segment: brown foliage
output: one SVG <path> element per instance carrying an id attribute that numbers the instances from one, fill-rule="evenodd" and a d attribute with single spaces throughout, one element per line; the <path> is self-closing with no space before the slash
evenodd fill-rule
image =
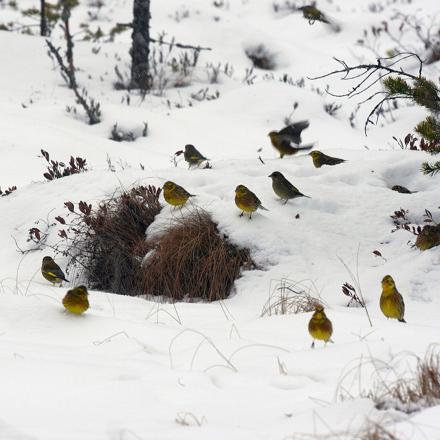
<path id="1" fill-rule="evenodd" d="M 147 251 L 145 244 L 145 231 L 162 208 L 159 202 L 160 188 L 139 186 L 101 204 L 96 211 L 91 211 L 91 206 L 83 203 L 79 206 L 84 223 L 87 227 L 84 233 L 78 235 L 80 248 L 85 248 L 85 254 L 86 260 L 83 265 L 86 271 L 85 275 L 89 281 L 92 288 L 107 291 L 129 295 L 133 295 L 138 293 L 140 262 Z M 83 251 L 81 257 L 85 255 Z"/>
<path id="2" fill-rule="evenodd" d="M 87 171 L 87 166 L 86 159 L 79 157 L 74 158 L 72 155 L 70 158 L 68 164 L 50 159 L 50 156 L 48 152 L 42 149 L 41 148 L 41 153 L 44 158 L 48 164 L 47 168 L 47 172 L 43 174 L 46 180 L 51 181 L 60 178 Z"/>
<path id="3" fill-rule="evenodd" d="M 42 231 L 36 227 L 29 229 L 29 240 L 39 246 L 44 245 L 50 228 L 57 227 L 60 240 L 57 245 L 51 246 L 54 251 L 70 258 L 66 272 L 73 268 L 80 271 L 76 278 L 85 279 L 90 288 L 127 295 L 159 296 L 179 300 L 195 300 L 212 301 L 227 298 L 232 290 L 234 282 L 240 275 L 242 269 L 255 268 L 248 249 L 242 249 L 230 243 L 227 237 L 219 232 L 217 226 L 206 211 L 196 209 L 188 216 L 175 219 L 150 239 L 146 239 L 146 231 L 162 208 L 159 199 L 161 190 L 151 186 L 139 186 L 103 201 L 96 209 L 82 200 L 77 205 L 69 201 L 64 204 L 69 213 L 65 217 L 58 215 L 55 223 L 45 222 L 48 230 Z"/>
<path id="4" fill-rule="evenodd" d="M 143 265 L 141 285 L 140 290 L 143 294 L 168 297 L 174 300 L 193 299 L 208 301 L 220 300 L 228 297 L 235 281 L 240 275 L 241 269 L 249 269 L 255 267 L 248 249 L 241 249 L 229 242 L 227 238 L 218 231 L 217 226 L 206 211 L 197 209 L 188 216 L 180 219 L 176 219 L 158 235 L 147 241 L 147 247 L 152 251 Z"/>

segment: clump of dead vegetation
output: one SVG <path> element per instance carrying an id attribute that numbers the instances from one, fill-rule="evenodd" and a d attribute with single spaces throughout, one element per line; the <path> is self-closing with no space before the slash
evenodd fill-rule
<path id="1" fill-rule="evenodd" d="M 41 230 L 41 226 L 30 228 L 28 241 L 34 242 L 36 250 L 47 246 L 69 258 L 67 271 L 77 275 L 71 277 L 83 280 L 93 289 L 134 296 L 159 297 L 164 300 L 211 301 L 225 299 L 230 295 L 235 281 L 245 269 L 256 268 L 248 250 L 232 244 L 227 237 L 219 231 L 217 225 L 206 211 L 196 208 L 184 217 L 174 217 L 169 224 L 155 231 L 154 235 L 148 236 L 147 231 L 162 208 L 159 198 L 162 189 L 152 186 L 138 186 L 119 194 L 115 194 L 103 201 L 95 208 L 83 201 L 76 204 L 69 201 L 64 204 L 69 214 L 56 216 L 54 224 L 45 220 L 46 230 Z M 48 245 L 47 237 L 57 227 L 60 240 L 54 245 Z"/>
<path id="2" fill-rule="evenodd" d="M 147 294 L 155 296 L 163 296 L 177 300 L 198 300 L 211 301 L 224 299 L 228 297 L 233 287 L 234 282 L 240 275 L 242 270 L 256 268 L 248 249 L 240 248 L 230 242 L 227 237 L 219 232 L 216 224 L 208 213 L 200 209 L 195 209 L 187 216 L 183 218 L 176 218 L 166 227 L 147 242 L 147 247 L 151 250 L 143 264 L 141 287 L 141 291 Z"/>
<path id="3" fill-rule="evenodd" d="M 440 404 L 440 350 L 438 345 L 431 345 L 423 357 L 407 352 L 400 353 L 385 361 L 372 357 L 358 359 L 349 364 L 342 374 L 336 392 L 337 399 L 341 401 L 354 399 L 359 397 L 370 399 L 378 410 L 394 410 L 409 414 Z M 364 340 L 368 335 L 360 337 Z"/>
<path id="4" fill-rule="evenodd" d="M 283 279 L 276 283 L 271 292 L 267 301 L 264 305 L 261 314 L 262 317 L 266 316 L 304 313 L 313 311 L 317 305 L 322 305 L 322 302 L 317 298 L 311 295 L 310 288 L 305 288 L 302 282 L 296 282 L 284 279 Z"/>
<path id="5" fill-rule="evenodd" d="M 435 406 L 440 404 L 440 353 L 437 348 L 433 347 L 427 351 L 423 358 L 416 357 L 416 365 L 405 377 L 401 377 L 390 383 L 383 381 L 379 381 L 374 389 L 370 392 L 370 396 L 378 409 L 393 409 L 410 414 L 425 408 Z"/>

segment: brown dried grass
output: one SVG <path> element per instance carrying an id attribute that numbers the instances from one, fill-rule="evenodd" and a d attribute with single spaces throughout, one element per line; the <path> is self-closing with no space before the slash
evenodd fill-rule
<path id="1" fill-rule="evenodd" d="M 400 378 L 390 384 L 379 382 L 378 386 L 370 393 L 370 397 L 374 400 L 378 409 L 395 409 L 409 414 L 427 407 L 435 406 L 440 404 L 440 353 L 437 346 L 433 346 L 427 352 L 423 358 L 417 358 L 417 363 L 415 369 L 408 377 Z"/>
<path id="2" fill-rule="evenodd" d="M 211 301 L 224 299 L 228 297 L 233 287 L 234 281 L 240 276 L 242 269 L 249 269 L 256 268 L 248 249 L 240 248 L 230 243 L 228 239 L 218 231 L 217 226 L 207 212 L 198 208 L 182 219 L 174 219 L 170 226 L 164 228 L 159 234 L 147 241 L 147 247 L 153 251 L 143 265 L 140 291 L 144 294 L 155 296 L 163 296 L 177 300 L 196 300 Z"/>
<path id="3" fill-rule="evenodd" d="M 262 317 L 266 316 L 304 313 L 314 311 L 317 305 L 322 305 L 321 301 L 314 297 L 310 293 L 310 289 L 304 289 L 301 283 L 297 283 L 283 279 L 278 283 L 275 286 L 263 308 L 261 315 Z"/>

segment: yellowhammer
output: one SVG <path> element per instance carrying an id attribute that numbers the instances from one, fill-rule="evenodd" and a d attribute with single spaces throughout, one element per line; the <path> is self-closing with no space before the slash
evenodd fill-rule
<path id="1" fill-rule="evenodd" d="M 243 185 L 237 185 L 235 192 L 235 201 L 236 205 L 242 212 L 240 215 L 241 218 L 245 212 L 249 214 L 249 219 L 251 219 L 252 213 L 259 209 L 269 211 L 262 206 L 261 202 L 256 195 L 245 186 Z"/>
<path id="2" fill-rule="evenodd" d="M 301 132 L 309 126 L 309 122 L 305 120 L 287 126 L 279 131 L 271 131 L 268 135 L 274 148 L 280 153 L 280 158 L 283 158 L 284 155 L 293 155 L 302 150 L 309 150 L 314 146 L 312 145 L 298 146 L 301 142 Z"/>
<path id="3" fill-rule="evenodd" d="M 315 150 L 308 153 L 312 158 L 313 162 L 313 163 L 316 168 L 320 168 L 323 165 L 329 165 L 331 166 L 343 163 L 345 160 L 343 159 L 332 157 L 325 154 L 317 150 Z"/>
<path id="4" fill-rule="evenodd" d="M 315 340 L 323 340 L 327 345 L 327 342 L 333 342 L 331 338 L 333 331 L 332 323 L 327 317 L 325 313 L 322 305 L 318 305 L 315 307 L 315 311 L 310 320 L 308 325 L 308 329 L 309 333 L 313 339 L 311 347 L 314 348 L 315 344 Z"/>
<path id="5" fill-rule="evenodd" d="M 65 309 L 74 314 L 81 314 L 85 312 L 89 308 L 88 293 L 87 288 L 82 285 L 68 291 L 62 301 Z"/>
<path id="6" fill-rule="evenodd" d="M 390 275 L 386 275 L 382 280 L 382 293 L 380 299 L 380 308 L 384 315 L 388 318 L 396 319 L 400 322 L 406 323 L 405 318 L 404 320 L 405 306 L 404 301 L 402 295 L 398 291 L 396 287 L 395 283 L 393 279 Z"/>
<path id="7" fill-rule="evenodd" d="M 191 197 L 195 196 L 189 193 L 182 187 L 171 181 L 167 181 L 163 186 L 163 191 L 166 202 L 173 206 L 183 206 L 187 201 Z"/>

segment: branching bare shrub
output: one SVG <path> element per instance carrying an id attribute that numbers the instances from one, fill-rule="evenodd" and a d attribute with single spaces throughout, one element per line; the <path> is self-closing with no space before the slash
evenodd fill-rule
<path id="1" fill-rule="evenodd" d="M 188 86 L 191 82 L 193 71 L 197 65 L 200 53 L 200 49 L 183 50 L 177 53 L 174 49 L 179 46 L 175 43 L 174 38 L 170 43 L 166 45 L 162 42 L 165 35 L 161 34 L 158 39 L 159 47 L 152 49 L 150 57 L 150 70 L 152 81 L 152 86 L 158 95 L 162 95 L 165 89 L 171 87 L 183 87 Z"/>
<path id="2" fill-rule="evenodd" d="M 377 57 L 375 64 L 362 64 L 350 66 L 344 61 L 335 58 L 342 68 L 312 79 L 322 79 L 334 75 L 340 75 L 343 80 L 354 81 L 355 85 L 346 93 L 337 95 L 332 93 L 327 89 L 327 93 L 333 96 L 350 98 L 361 95 L 370 90 L 370 96 L 363 100 L 359 105 L 373 100 L 377 101 L 367 117 L 365 124 L 365 134 L 369 124 L 377 124 L 379 117 L 387 114 L 384 107 L 386 103 L 391 110 L 398 101 L 407 100 L 410 104 L 419 106 L 428 110 L 430 114 L 413 129 L 425 140 L 419 145 L 432 154 L 440 154 L 440 89 L 439 84 L 422 75 L 423 61 L 417 53 L 409 52 L 404 52 L 385 57 Z M 405 71 L 402 67 L 398 68 L 400 63 L 410 58 L 417 60 L 419 66 L 417 75 Z M 422 164 L 421 171 L 425 174 L 434 175 L 440 171 L 440 160 L 433 164 L 426 162 Z M 407 135 L 405 141 L 406 145 L 412 141 Z M 382 90 L 377 91 L 377 86 L 381 86 Z M 403 142 L 396 141 L 403 147 Z"/>
<path id="3" fill-rule="evenodd" d="M 63 216 L 59 215 L 55 217 L 56 223 L 47 221 L 47 231 L 42 231 L 36 227 L 30 228 L 28 241 L 32 242 L 39 248 L 46 243 L 49 231 L 56 227 L 60 241 L 50 246 L 55 253 L 60 253 L 69 258 L 67 273 L 75 271 L 79 279 L 85 279 L 91 288 L 127 295 L 139 294 L 139 286 L 141 262 L 148 249 L 145 244 L 145 231 L 160 211 L 162 207 L 159 201 L 160 190 L 152 186 L 147 187 L 137 186 L 118 195 L 116 194 L 105 200 L 95 209 L 88 203 L 81 201 L 76 205 L 69 201 L 64 204 L 69 213 Z"/>
<path id="4" fill-rule="evenodd" d="M 189 215 L 183 218 L 173 220 L 171 225 L 162 230 L 159 234 L 148 240 L 146 244 L 150 251 L 142 265 L 142 271 L 141 292 L 148 295 L 169 297 L 175 300 L 198 300 L 211 301 L 224 299 L 228 297 L 233 287 L 234 281 L 240 276 L 241 270 L 256 268 L 248 249 L 240 248 L 230 243 L 228 239 L 219 232 L 216 224 L 208 213 L 200 209 L 196 209 Z"/>
<path id="5" fill-rule="evenodd" d="M 283 279 L 278 283 L 276 284 L 263 308 L 261 315 L 262 317 L 266 316 L 292 314 L 303 313 L 310 312 L 314 310 L 316 306 L 322 304 L 320 300 L 314 297 L 310 293 L 310 289 L 306 290 L 301 282 L 294 282 Z"/>
<path id="6" fill-rule="evenodd" d="M 87 115 L 89 124 L 92 125 L 97 124 L 101 122 L 101 110 L 100 103 L 94 99 L 89 97 L 86 89 L 79 90 L 76 80 L 75 73 L 73 66 L 73 58 L 67 58 L 68 64 L 65 63 L 60 53 L 60 49 L 55 47 L 49 40 L 45 40 L 49 49 L 48 53 L 50 57 L 54 57 L 59 66 L 61 75 L 67 85 L 71 88 L 75 95 L 77 103 L 82 106 Z M 72 48 L 70 46 L 69 53 Z"/>
<path id="7" fill-rule="evenodd" d="M 145 245 L 145 231 L 160 211 L 162 207 L 159 201 L 160 188 L 139 186 L 102 202 L 96 210 L 92 210 L 91 206 L 83 203 L 79 205 L 79 212 L 76 216 L 77 220 L 66 232 L 66 237 L 73 235 L 68 248 L 72 264 L 79 263 L 83 270 L 83 274 L 92 288 L 128 295 L 139 294 L 139 282 L 141 261 L 148 249 Z M 67 207 L 71 212 L 75 212 L 73 207 L 70 203 Z"/>

